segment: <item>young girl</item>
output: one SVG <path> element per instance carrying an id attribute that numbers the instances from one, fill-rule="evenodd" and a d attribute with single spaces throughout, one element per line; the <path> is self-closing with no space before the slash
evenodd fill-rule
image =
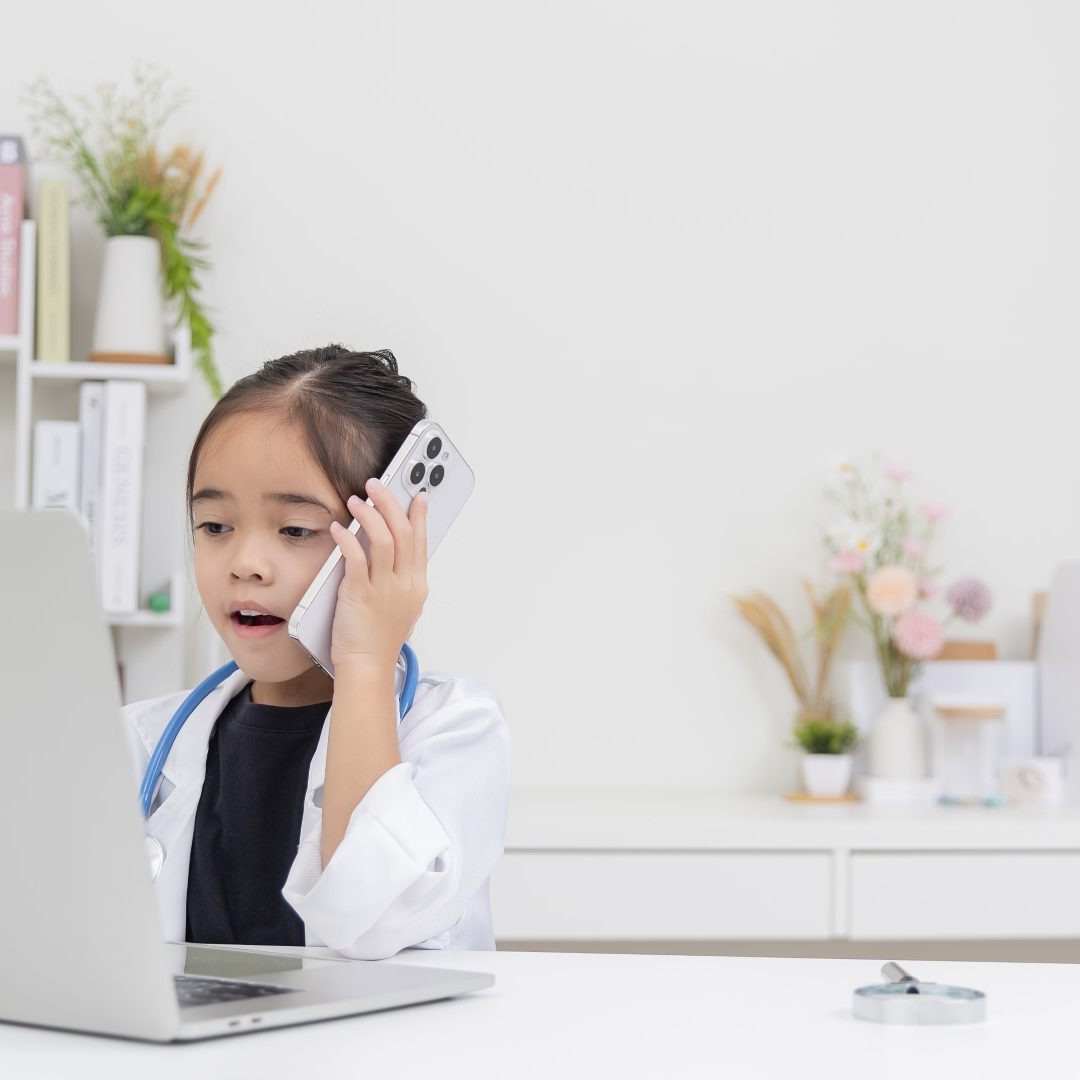
<path id="1" fill-rule="evenodd" d="M 396 697 L 404 680 L 396 660 L 427 599 L 426 497 L 419 494 L 406 514 L 377 479 L 426 409 L 388 351 L 361 354 L 333 345 L 276 359 L 234 384 L 208 414 L 193 444 L 186 480 L 197 586 L 205 609 L 239 667 L 187 719 L 170 752 L 146 828 L 165 850 L 155 886 L 167 939 L 206 943 L 327 945 L 352 958 L 384 959 L 406 948 L 494 949 L 487 883 L 504 842 L 509 774 L 508 731 L 494 692 L 474 679 L 423 673 L 410 711 L 399 723 Z M 346 561 L 331 636 L 336 679 L 329 678 L 287 633 L 287 620 L 336 543 Z M 127 705 L 123 711 L 139 780 L 161 734 L 186 692 Z M 356 537 L 343 527 L 355 515 L 370 540 L 370 566 Z"/>

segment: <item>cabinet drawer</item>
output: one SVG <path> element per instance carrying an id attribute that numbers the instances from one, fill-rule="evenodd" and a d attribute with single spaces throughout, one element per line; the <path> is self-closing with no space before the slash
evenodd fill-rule
<path id="1" fill-rule="evenodd" d="M 494 929 L 499 939 L 589 939 L 828 938 L 830 931 L 830 855 L 826 853 L 636 853 L 510 852 L 505 853 L 491 880 Z"/>
<path id="2" fill-rule="evenodd" d="M 851 855 L 851 937 L 858 939 L 883 938 L 1055 938 L 1080 936 L 1080 852 L 936 852 L 932 853 L 856 852 Z"/>

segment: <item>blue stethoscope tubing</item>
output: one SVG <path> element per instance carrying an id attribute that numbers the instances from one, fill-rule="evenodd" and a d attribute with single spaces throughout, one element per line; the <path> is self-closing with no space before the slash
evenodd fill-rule
<path id="1" fill-rule="evenodd" d="M 150 757 L 139 792 L 143 816 L 148 817 L 167 757 L 179 732 L 190 715 L 207 696 L 238 668 L 236 661 L 230 661 L 209 675 L 192 690 L 170 720 Z M 405 678 L 398 702 L 399 718 L 404 718 L 412 705 L 419 676 L 419 666 L 415 651 L 405 642 L 401 650 L 401 656 L 405 662 Z"/>

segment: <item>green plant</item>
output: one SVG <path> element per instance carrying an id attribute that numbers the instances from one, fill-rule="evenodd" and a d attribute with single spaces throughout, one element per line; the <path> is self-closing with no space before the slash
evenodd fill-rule
<path id="1" fill-rule="evenodd" d="M 108 237 L 131 235 L 156 237 L 161 245 L 163 286 L 166 296 L 177 305 L 179 318 L 190 325 L 192 346 L 198 366 L 216 399 L 224 392 L 213 354 L 214 328 L 199 298 L 200 275 L 211 266 L 204 256 L 206 245 L 188 235 L 220 177 L 220 168 L 202 185 L 203 155 L 182 144 L 162 155 L 156 144 L 165 123 L 189 98 L 186 92 L 169 88 L 170 76 L 151 65 L 136 65 L 133 78 L 135 87 L 133 95 L 124 97 L 113 83 L 97 86 L 95 96 L 79 95 L 74 107 L 68 107 L 44 75 L 27 86 L 23 96 L 35 134 L 43 143 L 42 159 L 63 162 L 72 170 L 83 188 L 82 203 L 91 210 Z"/>
<path id="2" fill-rule="evenodd" d="M 857 728 L 849 721 L 809 718 L 799 722 L 794 729 L 794 743 L 808 753 L 837 755 L 849 753 L 858 743 L 860 736 Z"/>

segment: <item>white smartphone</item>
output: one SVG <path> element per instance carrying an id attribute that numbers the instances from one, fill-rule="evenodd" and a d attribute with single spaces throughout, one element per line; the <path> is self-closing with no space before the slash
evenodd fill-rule
<path id="1" fill-rule="evenodd" d="M 424 419 L 414 427 L 380 478 L 407 513 L 414 496 L 423 490 L 428 493 L 427 531 L 429 560 L 471 493 L 475 480 L 472 470 L 438 424 Z M 291 615 L 288 625 L 288 634 L 300 643 L 316 663 L 333 678 L 335 672 L 331 658 L 332 629 L 339 588 L 344 576 L 345 564 L 340 548 L 336 546 Z M 366 555 L 370 557 L 369 540 L 355 517 L 348 529 L 356 535 Z"/>

